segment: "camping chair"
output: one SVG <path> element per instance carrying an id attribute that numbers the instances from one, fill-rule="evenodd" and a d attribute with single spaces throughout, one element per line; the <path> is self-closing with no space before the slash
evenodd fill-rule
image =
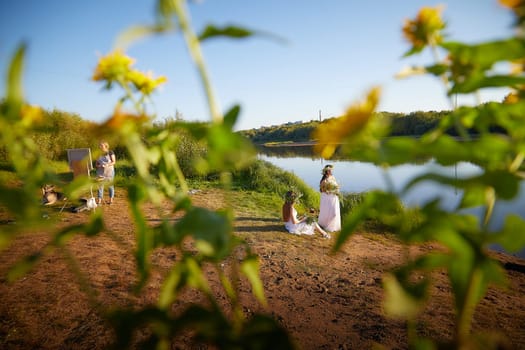
<path id="1" fill-rule="evenodd" d="M 67 149 L 68 161 L 70 169 L 73 173 L 73 179 L 79 176 L 86 175 L 90 178 L 91 170 L 94 170 L 93 166 L 90 148 L 80 148 L 76 149 Z M 88 208 L 95 209 L 96 207 L 96 202 L 93 193 L 93 186 L 91 184 L 90 189 L 91 198 L 87 199 Z M 89 205 L 91 201 L 91 203 L 95 205 Z"/>

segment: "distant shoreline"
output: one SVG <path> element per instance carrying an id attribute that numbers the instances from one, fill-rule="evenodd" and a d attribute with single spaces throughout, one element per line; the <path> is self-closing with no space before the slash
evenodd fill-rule
<path id="1" fill-rule="evenodd" d="M 257 145 L 268 147 L 283 147 L 302 146 L 312 146 L 316 144 L 316 142 L 314 141 L 307 141 L 299 142 L 288 141 L 284 142 L 271 142 L 260 144 Z"/>

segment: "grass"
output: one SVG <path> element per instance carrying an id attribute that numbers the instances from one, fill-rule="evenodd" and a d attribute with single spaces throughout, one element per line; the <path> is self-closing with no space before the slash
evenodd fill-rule
<path id="1" fill-rule="evenodd" d="M 243 216 L 249 216 L 263 218 L 280 218 L 281 214 L 280 212 L 282 204 L 282 201 L 280 197 L 274 194 L 268 193 L 263 193 L 252 191 L 234 191 L 230 200 L 234 203 L 234 207 L 239 214 Z"/>
<path id="2" fill-rule="evenodd" d="M 283 170 L 268 162 L 261 160 L 255 160 L 248 168 L 232 173 L 231 192 L 230 202 L 239 215 L 263 218 L 280 218 L 284 194 L 291 189 L 300 192 L 302 196 L 296 206 L 299 213 L 307 212 L 308 208 L 319 208 L 320 194 L 310 187 L 293 173 Z M 116 167 L 115 186 L 123 188 L 131 183 L 136 175 L 136 170 L 128 159 L 119 159 Z M 223 187 L 219 180 L 219 174 L 205 176 L 196 176 L 185 179 L 190 189 L 203 189 Z M 364 193 L 344 193 L 341 199 L 341 215 L 343 219 L 353 211 L 363 200 Z M 51 161 L 48 166 L 56 173 L 57 184 L 59 187 L 73 180 L 67 161 Z M 360 225 L 359 230 L 379 234 L 391 233 L 390 228 L 378 220 L 368 219 Z M 0 166 L 0 181 L 5 184 L 18 185 L 20 181 L 11 167 L 3 162 Z M 413 218 L 409 217 L 411 221 L 417 222 L 417 215 L 413 214 Z"/>

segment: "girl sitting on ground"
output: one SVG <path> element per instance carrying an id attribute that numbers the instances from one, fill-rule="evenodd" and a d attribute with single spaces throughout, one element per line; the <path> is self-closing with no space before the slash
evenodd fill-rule
<path id="1" fill-rule="evenodd" d="M 322 236 L 326 238 L 330 238 L 330 235 L 326 232 L 319 226 L 317 222 L 308 223 L 306 217 L 299 219 L 297 216 L 297 212 L 294 205 L 298 197 L 296 193 L 292 191 L 288 191 L 285 196 L 285 202 L 282 207 L 282 215 L 286 230 L 292 234 L 305 235 L 314 235 L 315 232 L 319 232 Z"/>

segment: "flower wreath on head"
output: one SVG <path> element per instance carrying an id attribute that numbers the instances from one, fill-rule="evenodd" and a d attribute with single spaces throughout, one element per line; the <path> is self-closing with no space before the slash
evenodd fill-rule
<path id="1" fill-rule="evenodd" d="M 297 201 L 302 195 L 301 193 L 296 193 L 295 191 L 289 190 L 291 191 L 286 192 L 285 197 L 285 201 L 288 203 L 293 203 Z"/>
<path id="2" fill-rule="evenodd" d="M 323 168 L 321 172 L 323 176 L 324 175 L 325 175 L 328 170 L 332 170 L 333 169 L 333 165 L 329 165 L 331 164 L 327 165 Z"/>

